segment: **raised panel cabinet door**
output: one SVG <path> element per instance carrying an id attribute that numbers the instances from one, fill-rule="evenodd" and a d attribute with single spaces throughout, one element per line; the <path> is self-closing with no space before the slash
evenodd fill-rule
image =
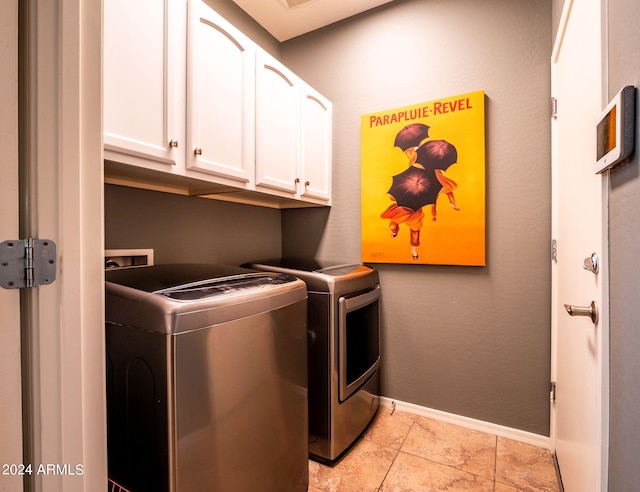
<path id="1" fill-rule="evenodd" d="M 332 106 L 329 101 L 308 86 L 304 86 L 302 91 L 301 150 L 301 173 L 302 189 L 301 194 L 303 198 L 313 198 L 329 202 L 331 197 L 332 133 Z"/>
<path id="2" fill-rule="evenodd" d="M 257 55 L 256 72 L 256 185 L 286 192 L 294 195 L 298 192 L 300 155 L 299 151 L 300 119 L 300 80 L 290 71 L 267 53 L 259 51 Z"/>
<path id="3" fill-rule="evenodd" d="M 188 169 L 229 178 L 245 187 L 254 182 L 254 82 L 255 45 L 202 1 L 190 3 L 190 30 L 188 68 L 189 79 L 187 103 L 188 115 L 187 137 L 188 141 L 187 162 Z"/>
<path id="4" fill-rule="evenodd" d="M 179 122 L 180 110 L 184 108 L 184 94 L 179 94 L 179 76 L 184 77 L 184 59 L 180 62 L 180 53 L 184 51 L 186 40 L 186 0 L 109 0 L 104 2 L 104 134 L 105 158 L 121 162 L 134 163 L 147 162 L 169 166 L 183 164 L 184 147 L 184 120 Z"/>

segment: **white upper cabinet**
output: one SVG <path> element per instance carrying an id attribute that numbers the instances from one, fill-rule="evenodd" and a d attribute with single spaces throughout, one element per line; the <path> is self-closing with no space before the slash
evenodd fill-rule
<path id="1" fill-rule="evenodd" d="M 281 63 L 263 50 L 201 0 L 109 0 L 104 2 L 104 122 L 105 182 L 281 208 L 331 204 L 331 149 L 332 105 Z"/>
<path id="2" fill-rule="evenodd" d="M 188 117 L 187 136 L 187 168 L 234 180 L 238 186 L 250 187 L 254 180 L 254 139 L 255 45 L 202 1 L 190 2 L 187 108 Z"/>
<path id="3" fill-rule="evenodd" d="M 329 101 L 310 87 L 278 61 L 259 49 L 256 56 L 256 187 L 276 190 L 302 200 L 329 205 L 331 191 L 331 150 L 332 128 L 332 106 Z"/>
<path id="4" fill-rule="evenodd" d="M 176 167 L 184 168 L 184 54 L 186 50 L 186 0 L 109 0 L 104 3 L 104 137 L 105 159 L 174 172 Z"/>
<path id="5" fill-rule="evenodd" d="M 303 198 L 319 199 L 329 202 L 331 197 L 332 133 L 332 105 L 328 100 L 308 86 L 303 85 L 301 101 L 302 106 L 301 131 L 301 194 Z"/>
<path id="6" fill-rule="evenodd" d="M 290 70 L 265 52 L 260 50 L 257 55 L 256 72 L 256 185 L 286 192 L 296 194 L 300 177 L 299 171 L 300 151 L 300 81 Z"/>

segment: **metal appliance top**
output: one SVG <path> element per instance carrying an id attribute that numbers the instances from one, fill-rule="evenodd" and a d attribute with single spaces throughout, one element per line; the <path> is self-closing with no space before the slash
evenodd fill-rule
<path id="1" fill-rule="evenodd" d="M 243 267 L 257 269 L 263 271 L 270 271 L 279 272 L 297 277 L 305 282 L 309 291 L 343 294 L 350 293 L 372 288 L 379 282 L 378 272 L 372 267 L 357 263 L 322 262 L 314 259 L 304 258 L 286 257 L 257 261 L 243 265 Z"/>
<path id="2" fill-rule="evenodd" d="M 205 264 L 171 264 L 141 267 L 133 269 L 118 269 L 105 272 L 106 300 L 106 322 L 133 324 L 138 327 L 167 334 L 193 330 L 228 321 L 254 315 L 302 300 L 306 297 L 306 290 L 302 281 L 293 276 L 278 272 L 257 272 L 243 268 Z"/>
<path id="3" fill-rule="evenodd" d="M 180 300 L 195 300 L 227 293 L 254 288 L 267 288 L 272 285 L 277 285 L 293 281 L 293 277 L 280 273 L 271 273 L 265 272 L 257 274 L 246 269 L 221 265 L 197 264 L 169 264 L 150 267 L 139 272 L 129 269 L 106 272 L 105 279 L 109 282 L 129 287 L 143 292 L 163 295 L 170 298 Z"/>

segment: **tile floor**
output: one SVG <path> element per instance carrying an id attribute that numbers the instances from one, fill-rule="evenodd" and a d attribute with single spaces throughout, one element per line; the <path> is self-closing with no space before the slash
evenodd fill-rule
<path id="1" fill-rule="evenodd" d="M 549 450 L 528 444 L 408 413 L 381 407 L 374 421 L 363 437 L 335 467 L 328 467 L 313 461 L 309 462 L 309 492 L 329 492 L 470 491 L 494 492 L 539 491 L 560 492 L 553 460 Z"/>

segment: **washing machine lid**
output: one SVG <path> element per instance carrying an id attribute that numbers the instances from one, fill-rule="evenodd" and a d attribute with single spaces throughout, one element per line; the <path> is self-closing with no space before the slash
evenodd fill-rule
<path id="1" fill-rule="evenodd" d="M 257 272 L 243 268 L 218 265 L 198 264 L 171 264 L 107 271 L 105 275 L 106 299 L 105 317 L 107 322 L 119 323 L 162 333 L 179 333 L 262 313 L 305 299 L 306 295 L 305 283 L 295 277 L 280 272 Z"/>
<path id="2" fill-rule="evenodd" d="M 178 286 L 155 291 L 154 294 L 159 294 L 171 299 L 183 301 L 192 301 L 220 295 L 231 294 L 237 294 L 244 290 L 257 289 L 265 289 L 276 285 L 288 283 L 294 281 L 295 277 L 282 274 L 268 273 L 244 273 L 238 275 L 204 280 Z"/>
<path id="3" fill-rule="evenodd" d="M 130 269 L 123 269 L 109 270 L 105 272 L 105 280 L 112 283 L 125 286 L 149 293 L 158 292 L 201 281 L 212 280 L 242 275 L 247 273 L 246 269 L 222 265 L 211 264 L 168 264 Z"/>
<path id="4" fill-rule="evenodd" d="M 191 301 L 224 294 L 237 293 L 242 290 L 264 288 L 294 281 L 294 277 L 279 273 L 257 273 L 243 268 L 220 265 L 196 264 L 168 264 L 132 269 L 113 270 L 106 273 L 104 278 L 109 282 L 128 287 L 146 293 L 151 293 L 161 295 L 171 299 L 186 301 Z"/>

